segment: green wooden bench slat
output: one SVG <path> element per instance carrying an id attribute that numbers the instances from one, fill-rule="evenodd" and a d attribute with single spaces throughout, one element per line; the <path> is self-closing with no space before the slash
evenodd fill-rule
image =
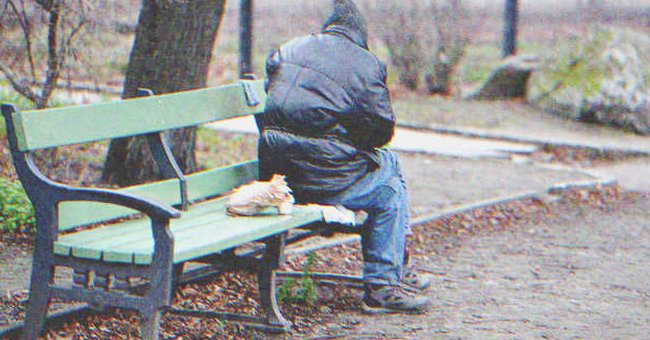
<path id="1" fill-rule="evenodd" d="M 224 214 L 223 210 L 215 209 L 213 213 L 203 214 L 198 214 L 196 218 L 185 217 L 179 220 L 172 220 L 171 227 L 175 241 L 175 250 L 174 259 L 175 263 L 182 262 L 249 242 L 322 219 L 321 211 L 316 207 L 296 206 L 292 215 L 278 215 L 274 213 L 266 216 L 248 217 L 231 217 Z M 153 241 L 150 235 L 150 226 L 143 222 L 134 224 L 132 220 L 127 222 L 138 237 L 126 233 L 114 234 L 108 243 L 87 242 L 77 234 L 86 234 L 91 235 L 100 232 L 110 231 L 121 226 L 114 225 L 63 236 L 55 245 L 55 251 L 58 255 L 78 257 L 112 262 L 146 264 L 150 264 L 153 248 Z M 140 238 L 147 233 L 148 237 Z M 223 201 L 219 202 L 223 207 Z M 220 204 L 214 204 L 215 208 Z"/>
<path id="2" fill-rule="evenodd" d="M 59 230 L 63 231 L 71 229 L 81 225 L 96 223 L 112 219 L 124 217 L 137 213 L 139 211 L 120 206 L 96 202 L 64 202 L 59 205 Z M 151 199 L 170 205 L 175 205 L 180 203 L 180 188 L 179 181 L 175 179 L 124 188 L 119 191 Z"/>
<path id="3" fill-rule="evenodd" d="M 67 244 L 71 245 L 78 244 L 82 244 L 85 248 L 98 249 L 110 249 L 126 244 L 130 247 L 141 242 L 145 242 L 149 243 L 152 238 L 150 222 L 148 219 L 132 221 L 118 225 L 114 225 L 108 228 L 98 228 L 87 232 L 83 232 L 62 236 L 57 244 Z M 171 225 L 175 234 L 189 230 L 190 232 L 195 228 L 207 223 L 217 222 L 227 218 L 224 205 L 225 201 L 222 200 L 209 209 L 204 209 L 198 212 L 194 211 L 184 212 L 183 219 L 179 220 L 172 220 Z M 65 251 L 59 255 L 66 255 Z M 105 258 L 110 255 L 105 254 Z"/>
<path id="4" fill-rule="evenodd" d="M 68 245 L 64 244 L 54 243 L 53 248 L 53 252 L 58 255 L 65 256 L 71 256 L 71 247 Z"/>
<path id="5" fill-rule="evenodd" d="M 187 176 L 188 194 L 190 200 L 194 201 L 224 194 L 239 186 L 254 180 L 258 177 L 258 166 L 256 160 L 225 167 L 196 173 Z M 65 231 L 83 225 L 124 217 L 137 213 L 137 211 L 119 206 L 94 202 L 63 202 L 59 208 L 59 231 Z M 180 203 L 180 188 L 178 180 L 172 179 L 159 182 L 125 188 L 120 191 L 155 200 L 170 205 L 176 205 Z"/>
<path id="6" fill-rule="evenodd" d="M 80 232 L 73 233 L 60 236 L 59 240 L 71 243 L 75 243 L 92 244 L 96 242 L 104 241 L 108 238 L 119 237 L 123 235 L 128 235 L 132 238 L 142 237 L 138 234 L 141 233 L 146 237 L 151 237 L 151 232 L 150 221 L 147 217 L 142 219 L 127 221 L 113 225 L 109 228 L 97 228 Z M 224 213 L 226 198 L 192 205 L 190 210 L 182 213 L 184 219 L 199 219 L 206 214 L 211 218 L 215 218 L 213 213 Z"/>
<path id="7" fill-rule="evenodd" d="M 184 262 L 208 254 L 214 253 L 253 241 L 322 219 L 321 210 L 313 207 L 296 207 L 296 211 L 291 215 L 277 215 L 261 217 L 230 217 L 217 223 L 206 224 L 201 230 L 188 234 L 180 234 L 175 240 L 174 263 Z M 146 264 L 151 262 L 153 244 L 149 243 L 148 245 L 137 249 L 134 253 L 135 264 Z"/>
<path id="8" fill-rule="evenodd" d="M 213 240 L 207 238 L 195 237 L 190 240 L 182 239 L 176 246 L 174 259 L 175 263 L 182 262 L 214 252 L 228 249 L 249 242 L 257 240 L 282 232 L 314 222 L 322 220 L 322 213 L 319 208 L 311 207 L 296 207 L 296 211 L 291 215 L 276 215 L 272 217 L 256 217 L 232 218 L 228 220 L 223 220 L 223 226 L 211 225 L 210 230 L 220 231 L 220 235 L 216 234 L 212 236 Z M 234 224 L 233 219 L 243 219 Z M 223 238 L 221 242 L 217 242 L 218 236 Z M 265 220 L 272 219 L 272 223 Z M 233 234 L 233 230 L 238 231 Z M 136 254 L 136 260 L 139 258 Z"/>
<path id="9" fill-rule="evenodd" d="M 124 251 L 117 252 L 106 250 L 115 248 L 130 249 L 137 248 L 139 243 L 150 247 L 152 239 L 150 221 L 146 219 L 133 221 L 128 221 L 105 228 L 98 228 L 72 234 L 61 236 L 54 252 L 59 255 L 68 256 L 72 250 L 74 256 L 78 256 L 78 252 L 74 252 L 73 248 L 81 246 L 83 252 L 87 253 L 92 249 L 97 250 L 91 255 L 83 255 L 84 258 L 100 259 L 101 249 L 105 250 L 103 259 L 108 262 L 124 262 Z M 206 202 L 192 206 L 191 211 L 183 212 L 182 220 L 171 220 L 171 227 L 176 238 L 194 234 L 201 235 L 201 229 L 205 224 L 216 223 L 230 217 L 225 214 L 225 205 L 227 198 Z"/>
<path id="10" fill-rule="evenodd" d="M 232 166 L 197 173 L 187 176 L 188 195 L 189 200 L 193 201 L 224 194 L 239 186 L 250 182 L 259 178 L 258 171 L 258 161 L 255 160 L 243 163 Z"/>
<path id="11" fill-rule="evenodd" d="M 101 250 L 83 247 L 82 246 L 78 247 L 71 248 L 71 257 L 90 259 L 96 260 L 100 260 L 102 254 Z"/>
<path id="12" fill-rule="evenodd" d="M 151 232 L 150 220 L 147 218 L 142 219 L 126 221 L 103 228 L 97 228 L 60 236 L 55 248 L 55 253 L 59 255 L 69 256 L 75 245 L 82 245 L 84 249 L 108 249 L 125 243 L 132 244 L 145 240 L 149 244 L 152 237 Z M 175 234 L 201 225 L 207 223 L 225 219 L 228 217 L 225 213 L 225 204 L 227 201 L 227 197 L 217 199 L 196 204 L 191 206 L 189 211 L 182 212 L 182 220 L 173 220 L 171 221 Z M 104 255 L 107 261 L 120 262 L 124 261 L 116 259 L 115 256 L 123 256 L 123 254 L 110 253 Z M 92 258 L 99 259 L 101 252 L 95 252 Z"/>
<path id="13" fill-rule="evenodd" d="M 18 112 L 14 114 L 14 123 L 20 151 L 26 151 L 110 139 L 203 124 L 209 122 L 264 112 L 265 94 L 262 81 L 256 81 L 252 84 L 262 103 L 254 107 L 248 107 L 242 83 L 163 95 L 87 105 Z"/>

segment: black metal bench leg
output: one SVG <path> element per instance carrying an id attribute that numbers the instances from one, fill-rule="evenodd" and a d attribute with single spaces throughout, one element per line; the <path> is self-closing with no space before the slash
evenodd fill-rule
<path id="1" fill-rule="evenodd" d="M 288 331 L 292 324 L 284 318 L 277 303 L 276 292 L 275 274 L 274 271 L 260 271 L 258 275 L 260 295 L 262 305 L 267 315 L 267 322 L 273 326 L 279 326 Z"/>
<path id="2" fill-rule="evenodd" d="M 184 271 L 185 267 L 185 263 L 178 263 L 180 264 L 176 264 L 173 266 L 172 275 L 172 291 L 174 291 L 180 286 Z"/>
<path id="3" fill-rule="evenodd" d="M 162 313 L 162 311 L 157 309 L 152 308 L 148 308 L 140 311 L 140 330 L 141 336 L 143 340 L 159 340 L 159 324 Z"/>
<path id="4" fill-rule="evenodd" d="M 176 281 L 180 281 L 184 271 L 184 263 L 178 263 L 180 264 L 175 264 L 173 267 L 173 280 Z"/>
<path id="5" fill-rule="evenodd" d="M 284 248 L 286 240 L 286 234 L 281 234 L 270 238 L 266 243 L 266 251 L 264 256 L 264 260 L 261 267 L 258 272 L 258 281 L 261 303 L 266 313 L 268 323 L 273 326 L 279 326 L 288 331 L 292 324 L 284 318 L 278 306 L 277 301 L 276 288 L 275 271 L 283 260 L 284 254 Z"/>
<path id="6" fill-rule="evenodd" d="M 53 276 L 53 269 L 43 265 L 39 265 L 35 263 L 32 269 L 29 298 L 22 336 L 22 340 L 35 340 L 41 335 L 45 321 L 47 317 L 48 308 L 50 300 L 50 293 L 48 285 L 52 282 Z M 38 262 L 37 256 L 33 259 Z"/>

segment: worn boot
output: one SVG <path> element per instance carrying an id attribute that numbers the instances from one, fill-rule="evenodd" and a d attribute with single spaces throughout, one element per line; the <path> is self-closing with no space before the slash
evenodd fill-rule
<path id="1" fill-rule="evenodd" d="M 415 290 L 416 292 L 420 292 L 426 290 L 430 286 L 431 282 L 431 276 L 426 274 L 418 273 L 412 265 L 406 268 L 406 273 L 402 281 L 403 284 L 409 288 Z"/>
<path id="2" fill-rule="evenodd" d="M 404 261 L 405 275 L 401 283 L 416 292 L 420 292 L 426 290 L 430 286 L 431 282 L 431 276 L 426 274 L 418 273 L 415 268 L 410 262 L 410 254 L 407 246 L 405 250 Z"/>
<path id="3" fill-rule="evenodd" d="M 366 285 L 362 307 L 364 311 L 369 314 L 379 314 L 403 312 L 420 312 L 426 309 L 430 302 L 428 297 L 414 292 L 402 285 L 393 286 L 387 285 Z"/>

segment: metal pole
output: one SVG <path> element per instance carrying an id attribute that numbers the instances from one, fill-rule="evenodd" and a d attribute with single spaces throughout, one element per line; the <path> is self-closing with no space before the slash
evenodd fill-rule
<path id="1" fill-rule="evenodd" d="M 518 15 L 518 0 L 506 0 L 505 11 L 505 16 L 503 46 L 503 58 L 516 54 L 517 44 L 517 37 Z"/>
<path id="2" fill-rule="evenodd" d="M 252 60 L 253 34 L 253 0 L 240 0 L 240 77 L 242 78 L 249 73 L 253 73 Z"/>

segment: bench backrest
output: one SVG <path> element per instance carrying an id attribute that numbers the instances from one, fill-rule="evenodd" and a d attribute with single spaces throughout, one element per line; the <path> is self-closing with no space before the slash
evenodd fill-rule
<path id="1" fill-rule="evenodd" d="M 94 104 L 39 110 L 16 112 L 13 117 L 19 151 L 29 151 L 48 148 L 144 134 L 197 125 L 245 115 L 256 114 L 263 111 L 265 100 L 261 100 L 259 105 L 249 108 L 242 82 L 232 85 L 161 95 Z M 263 81 L 249 82 L 257 95 L 264 99 Z"/>
<path id="2" fill-rule="evenodd" d="M 19 152 L 28 152 L 41 149 L 140 135 L 185 127 L 195 126 L 236 117 L 263 113 L 266 99 L 262 81 L 247 81 L 235 84 L 176 93 L 86 105 L 39 110 L 14 112 L 12 117 Z M 186 176 L 188 199 L 192 201 L 221 195 L 258 177 L 257 160 L 253 160 L 236 165 L 209 170 Z M 65 202 L 59 206 L 59 230 L 66 230 L 77 226 L 131 215 L 133 210 L 116 206 L 89 202 Z M 173 205 L 181 203 L 178 179 L 172 179 L 121 189 L 127 192 Z"/>

